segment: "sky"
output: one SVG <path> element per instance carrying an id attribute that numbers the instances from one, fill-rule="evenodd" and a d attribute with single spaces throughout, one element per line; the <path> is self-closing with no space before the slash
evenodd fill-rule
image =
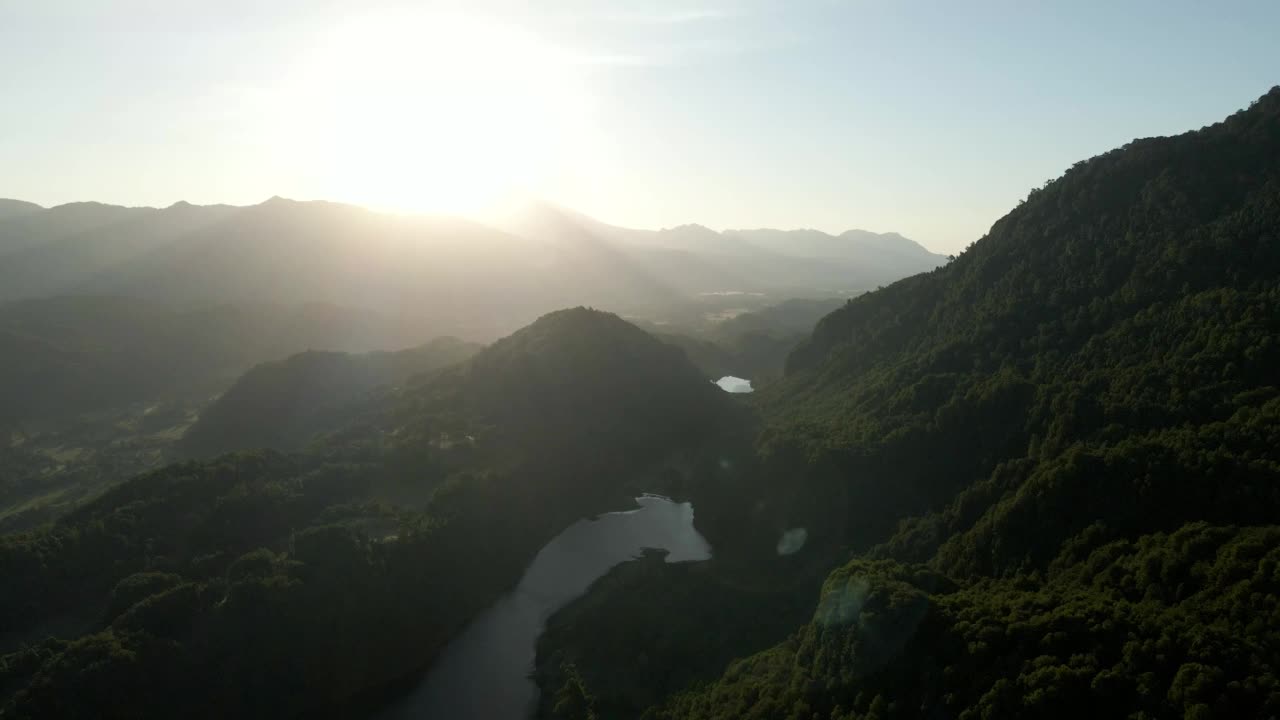
<path id="1" fill-rule="evenodd" d="M 654 229 L 695 222 L 718 229 L 764 227 L 897 231 L 941 253 L 959 252 L 1029 192 L 1079 161 L 1141 137 L 1179 133 L 1219 121 L 1280 83 L 1280 2 L 1189 1 L 953 2 L 795 0 L 596 2 L 573 0 L 451 2 L 246 0 L 0 0 L 0 195 L 50 205 L 83 200 L 164 207 L 175 202 L 253 204 L 272 196 L 351 202 L 389 211 L 477 214 L 530 197 L 551 200 L 617 225 Z"/>

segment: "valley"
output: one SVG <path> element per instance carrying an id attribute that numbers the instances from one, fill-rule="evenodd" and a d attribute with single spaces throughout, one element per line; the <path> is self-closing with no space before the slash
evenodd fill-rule
<path id="1" fill-rule="evenodd" d="M 1280 87 L 1219 122 L 1181 135 L 1142 139 L 1075 164 L 1028 196 L 951 261 L 893 233 L 621 228 L 539 203 L 501 228 L 456 219 L 374 213 L 354 206 L 281 200 L 248 207 L 175 205 L 164 209 L 0 203 L 0 263 L 3 267 L 0 501 L 0 718 L 490 717 L 585 720 L 1177 717 L 1269 717 L 1280 713 L 1280 385 Z"/>
<path id="2" fill-rule="evenodd" d="M 528 717 L 538 703 L 538 690 L 528 675 L 533 663 L 535 646 L 549 616 L 586 591 L 588 586 L 614 566 L 644 553 L 660 553 L 665 563 L 695 563 L 710 560 L 711 548 L 693 527 L 693 506 L 656 496 L 642 496 L 635 499 L 636 509 L 608 513 L 570 525 L 540 550 L 514 589 L 469 624 L 442 652 L 420 685 L 378 717 L 410 718 L 446 715 L 457 718 Z"/>

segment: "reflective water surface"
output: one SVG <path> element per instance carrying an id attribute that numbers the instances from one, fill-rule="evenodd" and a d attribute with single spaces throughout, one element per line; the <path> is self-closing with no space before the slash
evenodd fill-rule
<path id="1" fill-rule="evenodd" d="M 734 393 L 750 393 L 754 391 L 750 380 L 731 376 L 725 376 L 715 382 L 719 387 L 727 392 Z"/>
<path id="2" fill-rule="evenodd" d="M 638 509 L 606 514 L 571 525 L 542 548 L 514 591 L 504 597 L 470 624 L 443 652 L 419 686 L 382 715 L 386 718 L 447 718 L 451 720 L 518 720 L 532 715 L 538 692 L 529 675 L 533 668 L 536 642 L 550 614 L 585 592 L 589 585 L 617 564 L 639 556 L 644 547 L 668 550 L 667 563 L 710 559 L 711 547 L 693 527 L 693 507 L 688 503 L 676 503 L 662 497 L 646 495 L 636 499 Z"/>

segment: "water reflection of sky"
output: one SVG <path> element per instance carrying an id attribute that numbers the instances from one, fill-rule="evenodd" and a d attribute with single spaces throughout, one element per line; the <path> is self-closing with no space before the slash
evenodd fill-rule
<path id="1" fill-rule="evenodd" d="M 714 383 L 727 392 L 734 393 L 749 393 L 753 391 L 752 385 L 750 380 L 731 376 L 725 376 Z"/>
<path id="2" fill-rule="evenodd" d="M 537 638 L 543 631 L 548 616 L 585 592 L 589 585 L 619 563 L 638 557 L 646 547 L 668 550 L 667 562 L 707 560 L 712 556 L 709 544 L 693 526 L 693 507 L 688 503 L 677 503 L 655 496 L 637 497 L 638 509 L 614 513 L 576 522 L 543 547 L 525 573 L 516 589 L 480 616 L 444 650 L 421 685 L 382 716 L 386 718 L 447 718 L 459 720 L 519 719 L 531 716 L 538 691 L 531 679 Z"/>

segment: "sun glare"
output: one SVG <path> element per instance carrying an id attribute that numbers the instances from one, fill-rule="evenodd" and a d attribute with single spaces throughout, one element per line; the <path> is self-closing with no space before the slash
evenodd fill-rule
<path id="1" fill-rule="evenodd" d="M 364 16 L 320 34 L 312 46 L 300 54 L 287 80 L 283 106 L 277 115 L 278 133 L 310 171 L 305 183 L 315 195 L 397 211 L 476 212 L 515 195 L 540 194 L 584 152 L 581 139 L 590 136 L 588 103 L 581 80 L 566 56 L 520 30 L 474 18 L 426 13 L 398 13 Z"/>

